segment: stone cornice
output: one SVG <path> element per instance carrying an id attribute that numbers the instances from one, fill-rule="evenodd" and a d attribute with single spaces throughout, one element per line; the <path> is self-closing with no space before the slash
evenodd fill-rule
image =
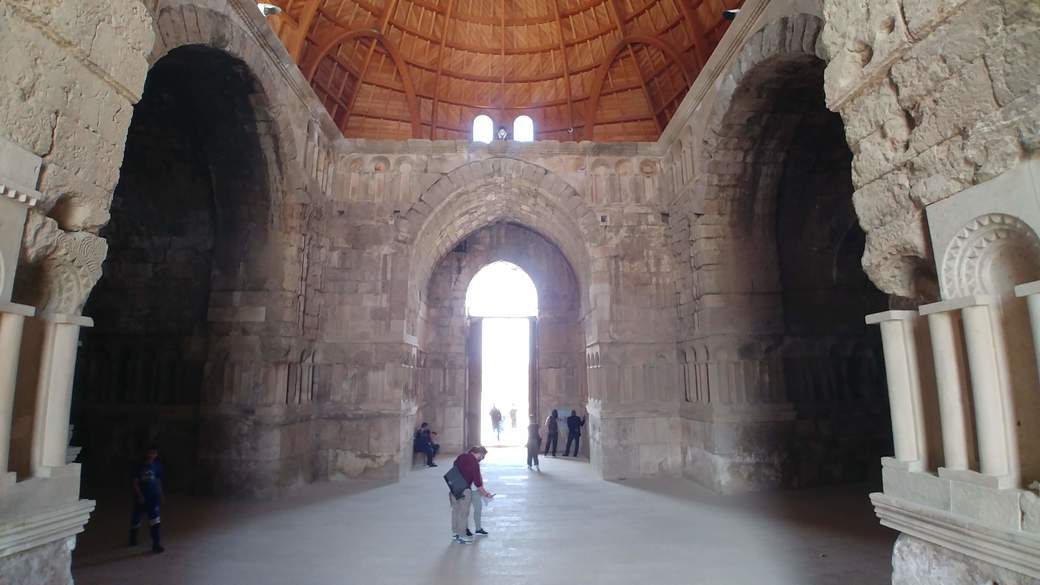
<path id="1" fill-rule="evenodd" d="M 915 504 L 880 493 L 873 493 L 870 497 L 882 525 L 997 566 L 1003 566 L 1035 578 L 1040 578 L 1040 534 L 1002 530 L 977 523 L 951 513 Z"/>
<path id="2" fill-rule="evenodd" d="M 72 504 L 40 514 L 5 522 L 0 528 L 0 559 L 29 549 L 72 536 L 81 532 L 95 506 L 94 500 L 80 500 Z"/>

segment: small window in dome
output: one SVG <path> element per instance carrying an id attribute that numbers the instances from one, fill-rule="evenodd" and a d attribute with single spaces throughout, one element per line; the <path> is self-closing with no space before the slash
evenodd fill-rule
<path id="1" fill-rule="evenodd" d="M 491 118 L 486 115 L 478 115 L 473 122 L 473 126 L 472 141 L 479 142 L 489 143 L 493 140 L 494 124 Z"/>
<path id="2" fill-rule="evenodd" d="M 534 127 L 532 118 L 523 114 L 514 120 L 513 131 L 514 140 L 520 142 L 530 142 L 534 140 Z"/>

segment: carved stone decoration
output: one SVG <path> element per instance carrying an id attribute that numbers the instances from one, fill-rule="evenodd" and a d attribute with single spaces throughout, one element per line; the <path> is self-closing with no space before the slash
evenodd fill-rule
<path id="1" fill-rule="evenodd" d="M 941 278 L 948 295 L 953 298 L 971 295 L 1010 294 L 1016 284 L 1040 279 L 1040 239 L 1031 227 L 1019 218 L 1003 213 L 991 213 L 974 218 L 962 227 L 951 240 L 943 256 L 941 266 Z"/>
<path id="2" fill-rule="evenodd" d="M 22 189 L 18 189 L 5 185 L 0 179 L 0 303 L 10 301 L 13 287 L 14 274 L 20 252 L 20 248 L 27 210 L 36 204 L 39 197 L 39 193 Z"/>

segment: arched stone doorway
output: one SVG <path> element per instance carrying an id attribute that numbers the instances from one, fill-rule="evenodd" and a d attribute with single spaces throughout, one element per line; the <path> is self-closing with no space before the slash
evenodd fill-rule
<path id="1" fill-rule="evenodd" d="M 588 391 L 585 377 L 584 340 L 577 279 L 569 261 L 555 244 L 539 233 L 521 225 L 502 222 L 481 228 L 466 236 L 436 263 L 427 286 L 422 311 L 421 363 L 418 403 L 418 417 L 440 431 L 442 448 L 449 451 L 462 449 L 481 440 L 479 430 L 488 414 L 481 406 L 481 317 L 467 315 L 466 294 L 475 275 L 484 268 L 497 262 L 508 262 L 520 268 L 530 277 L 538 293 L 538 318 L 531 320 L 530 346 L 529 409 L 518 413 L 518 426 L 526 426 L 526 415 L 534 415 L 540 422 L 550 409 L 568 405 L 580 409 L 587 401 Z M 509 425 L 508 410 L 501 408 L 506 421 Z"/>
<path id="2" fill-rule="evenodd" d="M 83 309 L 96 325 L 83 333 L 75 383 L 72 422 L 76 426 L 74 443 L 83 446 L 84 485 L 88 492 L 112 484 L 125 485 L 123 474 L 118 472 L 148 444 L 158 444 L 168 468 L 170 490 L 211 491 L 227 437 L 207 423 L 207 412 L 225 400 L 225 360 L 213 356 L 226 356 L 234 330 L 227 315 L 231 297 L 263 288 L 270 275 L 268 232 L 271 223 L 270 142 L 255 106 L 263 103 L 248 65 L 224 52 L 198 44 L 173 49 L 153 65 L 131 122 L 120 179 L 114 193 L 110 221 L 102 232 L 110 247 L 102 278 Z M 244 315 L 238 331 L 258 327 L 257 316 Z"/>

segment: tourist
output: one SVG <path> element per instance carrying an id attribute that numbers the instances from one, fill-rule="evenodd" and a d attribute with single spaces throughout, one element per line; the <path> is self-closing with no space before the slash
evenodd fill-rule
<path id="1" fill-rule="evenodd" d="M 528 469 L 534 468 L 540 471 L 538 457 L 541 441 L 540 432 L 539 434 L 540 427 L 535 416 L 531 415 L 528 430 L 527 453 L 527 465 Z"/>
<path id="2" fill-rule="evenodd" d="M 574 447 L 574 456 L 578 455 L 581 433 L 581 429 L 586 422 L 584 417 L 578 417 L 576 411 L 572 410 L 570 415 L 566 420 L 568 431 L 568 436 L 564 456 L 568 456 L 573 442 Z"/>
<path id="3" fill-rule="evenodd" d="M 516 430 L 517 426 L 517 410 L 515 405 L 512 406 L 509 412 L 509 416 L 511 421 L 511 428 Z"/>
<path id="4" fill-rule="evenodd" d="M 546 419 L 545 423 L 547 428 L 546 447 L 544 453 L 545 457 L 550 454 L 550 447 L 553 458 L 557 456 L 557 447 L 559 431 L 559 415 L 557 410 L 553 409 L 551 413 Z"/>
<path id="5" fill-rule="evenodd" d="M 423 422 L 415 433 L 413 443 L 413 451 L 426 454 L 426 465 L 429 467 L 437 467 L 436 463 L 434 463 L 434 459 L 439 450 L 439 444 L 434 443 L 433 440 L 437 433 L 431 431 L 427 422 Z"/>
<path id="6" fill-rule="evenodd" d="M 160 508 L 163 497 L 162 483 L 163 473 L 163 466 L 158 460 L 158 449 L 154 446 L 148 448 L 142 461 L 134 466 L 131 475 L 134 500 L 129 537 L 129 547 L 137 546 L 137 536 L 143 514 L 148 516 L 150 527 L 150 533 L 153 554 L 165 552 L 160 540 Z"/>
<path id="7" fill-rule="evenodd" d="M 494 496 L 484 487 L 480 469 L 480 462 L 486 457 L 487 449 L 482 446 L 475 446 L 457 457 L 454 462 L 454 466 L 462 476 L 462 483 L 466 486 L 461 491 L 461 497 L 457 497 L 453 494 L 449 494 L 452 510 L 452 526 L 454 543 L 466 544 L 473 542 L 468 538 L 471 534 L 468 528 L 468 519 L 470 507 L 474 508 L 475 534 L 482 536 L 487 536 L 488 532 L 482 528 L 480 515 L 482 508 L 481 496 L 489 498 Z M 473 486 L 480 494 L 474 497 Z"/>
<path id="8" fill-rule="evenodd" d="M 503 416 L 500 410 L 494 404 L 489 414 L 490 414 L 493 429 L 496 434 L 497 441 L 500 442 L 501 438 Z"/>

